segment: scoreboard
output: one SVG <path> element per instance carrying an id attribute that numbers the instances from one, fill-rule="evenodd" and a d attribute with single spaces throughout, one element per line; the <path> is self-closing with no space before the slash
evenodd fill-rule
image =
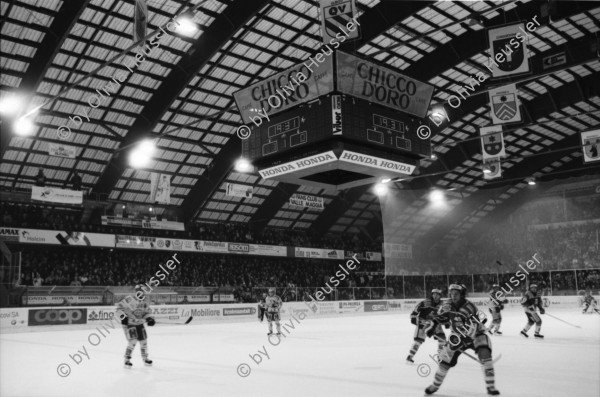
<path id="1" fill-rule="evenodd" d="M 277 115 L 269 115 L 270 121 L 263 117 L 261 126 L 251 125 L 251 133 L 248 139 L 242 141 L 242 155 L 250 160 L 275 157 L 279 154 L 311 146 L 316 143 L 328 140 L 353 141 L 388 152 L 415 157 L 430 157 L 430 138 L 420 139 L 416 133 L 421 121 L 418 117 L 370 103 L 364 100 L 337 94 L 320 97 L 318 101 L 299 106 Z"/>

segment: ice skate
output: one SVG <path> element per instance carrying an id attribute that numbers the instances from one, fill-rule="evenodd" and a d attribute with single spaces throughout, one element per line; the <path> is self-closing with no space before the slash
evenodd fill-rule
<path id="1" fill-rule="evenodd" d="M 132 364 L 130 360 L 130 358 L 127 358 L 124 363 L 124 368 L 129 369 L 133 368 L 132 367 Z"/>
<path id="2" fill-rule="evenodd" d="M 426 395 L 430 395 L 438 391 L 440 389 L 432 384 L 425 389 L 425 393 Z"/>
<path id="3" fill-rule="evenodd" d="M 535 333 L 534 336 L 536 338 L 543 339 L 544 337 L 544 336 L 538 333 Z"/>
<path id="4" fill-rule="evenodd" d="M 145 359 L 144 360 L 144 364 L 147 366 L 152 366 L 153 361 L 147 358 Z"/>
<path id="5" fill-rule="evenodd" d="M 490 395 L 500 395 L 500 392 L 493 387 L 488 387 L 487 390 L 487 394 Z"/>
<path id="6" fill-rule="evenodd" d="M 409 364 L 414 364 L 414 361 L 412 357 L 411 356 L 407 356 L 406 361 Z"/>
<path id="7" fill-rule="evenodd" d="M 521 332 L 521 336 L 522 335 L 527 338 L 529 337 L 526 332 L 522 330 Z"/>
<path id="8" fill-rule="evenodd" d="M 274 332 L 270 331 L 266 334 L 268 335 L 272 335 L 273 333 Z"/>
<path id="9" fill-rule="evenodd" d="M 495 333 L 497 335 L 502 335 L 502 332 L 498 330 L 496 330 Z"/>

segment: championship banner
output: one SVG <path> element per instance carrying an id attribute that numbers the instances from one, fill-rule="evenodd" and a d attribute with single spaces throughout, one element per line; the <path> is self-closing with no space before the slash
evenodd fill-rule
<path id="1" fill-rule="evenodd" d="M 185 231 L 184 223 L 172 221 L 160 220 L 162 221 L 154 220 L 149 220 L 124 218 L 109 216 L 101 216 L 101 221 L 102 225 L 113 226 L 119 226 L 137 228 L 143 228 L 161 230 L 168 230 Z"/>
<path id="2" fill-rule="evenodd" d="M 307 207 L 311 208 L 324 209 L 324 200 L 322 197 L 310 196 L 311 195 L 298 194 L 296 193 L 291 196 L 289 200 L 289 204 L 293 206 Z"/>
<path id="3" fill-rule="evenodd" d="M 322 31 L 323 43 L 327 44 L 332 40 L 336 38 L 336 34 L 340 34 L 347 35 L 348 40 L 354 39 L 359 37 L 359 33 L 358 28 L 352 31 L 346 28 L 348 24 L 353 23 L 352 19 L 356 13 L 355 0 L 320 0 L 321 29 Z"/>
<path id="4" fill-rule="evenodd" d="M 341 92 L 356 97 L 396 110 L 414 115 L 422 118 L 426 117 L 434 87 L 430 85 L 411 78 L 389 68 L 377 65 L 371 62 L 343 52 L 337 51 L 337 89 Z"/>
<path id="5" fill-rule="evenodd" d="M 76 158 L 76 147 L 66 145 L 62 144 L 53 143 L 49 143 L 48 152 L 50 156 L 54 156 L 68 158 Z"/>
<path id="6" fill-rule="evenodd" d="M 599 152 L 600 150 L 600 129 L 596 130 L 588 131 L 581 132 L 581 140 L 583 147 L 584 163 L 592 162 L 596 162 L 600 160 Z"/>
<path id="7" fill-rule="evenodd" d="M 133 38 L 133 42 L 136 43 L 145 38 L 146 34 L 147 24 L 148 9 L 147 8 L 146 0 L 135 0 L 134 17 Z M 139 44 L 142 46 L 145 44 L 143 42 Z"/>
<path id="8" fill-rule="evenodd" d="M 151 173 L 151 201 L 154 203 L 170 204 L 170 194 L 171 190 L 170 181 L 170 176 L 165 174 Z"/>
<path id="9" fill-rule="evenodd" d="M 19 229 L 19 242 L 24 243 L 62 245 L 98 247 L 108 247 L 112 248 L 116 245 L 114 235 L 110 234 L 89 233 L 51 230 L 23 229 Z"/>
<path id="10" fill-rule="evenodd" d="M 498 124 L 518 122 L 522 121 L 518 97 L 518 91 L 515 84 L 511 84 L 489 90 L 490 106 L 492 124 Z"/>
<path id="11" fill-rule="evenodd" d="M 32 194 L 31 199 L 40 201 L 57 203 L 70 204 L 82 204 L 83 200 L 83 191 L 78 191 L 49 187 L 32 186 Z"/>
<path id="12" fill-rule="evenodd" d="M 526 73 L 530 71 L 527 37 L 529 36 L 524 30 L 525 24 L 521 23 L 515 25 L 499 27 L 500 28 L 489 29 L 488 33 L 490 54 L 489 65 L 492 71 L 492 77 L 500 77 Z"/>
<path id="13" fill-rule="evenodd" d="M 226 195 L 229 196 L 248 198 L 253 198 L 253 188 L 252 186 L 236 184 L 230 183 L 226 183 Z"/>
<path id="14" fill-rule="evenodd" d="M 486 180 L 490 180 L 502 177 L 501 163 L 500 158 L 492 158 L 484 161 L 484 169 L 488 168 L 487 169 L 491 172 L 483 172 L 484 178 Z"/>
<path id="15" fill-rule="evenodd" d="M 334 89 L 333 63 L 332 56 L 327 56 L 323 62 L 316 65 L 310 61 L 298 64 L 282 72 L 276 74 L 263 81 L 256 83 L 233 94 L 240 114 L 244 123 L 251 123 L 251 116 L 257 117 L 257 113 L 251 109 L 257 109 L 270 115 L 276 114 L 329 93 Z M 279 107 L 272 107 L 268 102 L 272 96 L 271 103 Z"/>
<path id="16" fill-rule="evenodd" d="M 482 155 L 484 162 L 489 159 L 494 159 L 506 155 L 503 139 L 502 126 L 493 126 L 489 127 L 484 127 L 480 128 L 481 141 L 482 149 Z"/>

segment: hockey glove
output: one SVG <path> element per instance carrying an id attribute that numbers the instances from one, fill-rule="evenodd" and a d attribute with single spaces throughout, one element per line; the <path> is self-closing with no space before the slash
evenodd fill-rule
<path id="1" fill-rule="evenodd" d="M 417 321 L 416 317 L 411 316 L 411 322 L 413 325 L 417 325 Z"/>
<path id="2" fill-rule="evenodd" d="M 504 304 L 505 304 L 509 303 L 508 299 L 504 299 L 502 302 Z"/>
<path id="3" fill-rule="evenodd" d="M 121 323 L 123 326 L 127 326 L 129 322 L 127 316 L 124 316 L 123 318 L 122 316 Z"/>
<path id="4" fill-rule="evenodd" d="M 540 314 L 545 314 L 545 309 L 542 307 L 540 307 L 539 310 L 540 310 Z"/>
<path id="5" fill-rule="evenodd" d="M 433 337 L 436 327 L 437 324 L 435 322 L 431 321 L 427 321 L 425 324 L 424 329 L 424 331 L 427 337 Z"/>
<path id="6" fill-rule="evenodd" d="M 146 321 L 148 324 L 148 326 L 154 326 L 155 324 L 155 319 L 152 317 L 148 317 L 146 320 Z"/>

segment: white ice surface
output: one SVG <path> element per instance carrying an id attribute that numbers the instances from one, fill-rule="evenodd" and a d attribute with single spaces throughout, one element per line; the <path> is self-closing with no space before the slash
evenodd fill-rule
<path id="1" fill-rule="evenodd" d="M 412 341 L 413 329 L 406 313 L 387 313 L 356 317 L 304 319 L 276 347 L 268 343 L 265 323 L 192 324 L 185 326 L 148 326 L 150 356 L 154 361 L 154 367 L 142 366 L 138 344 L 134 353 L 133 369 L 127 370 L 122 367 L 125 339 L 119 327 L 94 347 L 88 340 L 91 330 L 77 330 L 0 334 L 0 397 L 30 396 L 140 397 L 235 396 L 265 397 L 274 395 L 288 397 L 329 396 L 422 396 L 425 388 L 432 380 L 437 366 L 428 355 L 436 351 L 436 343 L 428 339 L 418 352 L 413 367 L 404 363 Z M 542 316 L 544 340 L 526 339 L 517 334 L 526 320 L 520 311 L 504 312 L 503 336 L 493 336 L 493 355 L 503 355 L 496 365 L 496 384 L 502 396 L 523 397 L 600 397 L 600 315 L 583 315 L 575 310 L 551 311 L 554 315 L 581 326 L 581 330 L 571 327 L 547 316 Z M 486 396 L 483 376 L 479 364 L 464 356 L 450 372 L 436 396 Z M 84 344 L 90 357 L 77 366 L 68 356 L 82 349 Z M 270 356 L 257 365 L 248 355 L 264 347 Z M 244 362 L 251 366 L 252 373 L 244 379 L 236 374 L 236 367 Z M 68 377 L 58 377 L 56 367 L 61 363 L 68 363 L 73 370 Z M 425 378 L 417 373 L 418 364 L 428 364 L 433 372 Z"/>

